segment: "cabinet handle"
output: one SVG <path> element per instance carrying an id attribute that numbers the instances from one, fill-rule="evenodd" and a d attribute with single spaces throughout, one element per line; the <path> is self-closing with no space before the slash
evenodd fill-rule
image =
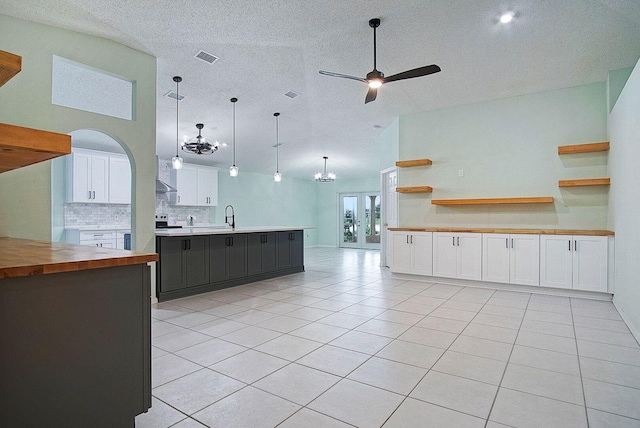
<path id="1" fill-rule="evenodd" d="M 455 237 L 452 237 L 452 245 L 455 246 Z"/>
<path id="2" fill-rule="evenodd" d="M 569 247 L 569 251 L 571 251 L 571 240 L 568 241 Z"/>
<path id="3" fill-rule="evenodd" d="M 180 197 L 178 194 L 177 199 L 178 204 L 180 201 Z"/>
<path id="4" fill-rule="evenodd" d="M 95 195 L 95 191 L 93 191 L 93 199 L 95 200 L 96 199 Z"/>
<path id="5" fill-rule="evenodd" d="M 230 242 L 230 246 L 233 246 L 234 244 L 234 242 L 233 237 L 231 237 L 229 238 Z"/>
<path id="6" fill-rule="evenodd" d="M 409 235 L 406 235 L 406 243 L 409 244 Z"/>
<path id="7" fill-rule="evenodd" d="M 188 248 L 190 251 L 191 247 L 191 241 L 192 240 L 188 239 Z"/>
<path id="8" fill-rule="evenodd" d="M 506 244 L 506 248 L 508 249 L 509 248 L 508 239 L 509 238 L 505 238 Z"/>
<path id="9" fill-rule="evenodd" d="M 412 245 L 413 243 L 413 235 L 411 235 L 410 242 Z"/>
<path id="10" fill-rule="evenodd" d="M 574 240 L 574 251 L 577 251 L 577 240 Z"/>
<path id="11" fill-rule="evenodd" d="M 512 237 L 511 242 L 511 248 L 514 248 L 514 240 Z"/>
<path id="12" fill-rule="evenodd" d="M 91 191 L 88 191 L 88 199 L 91 199 Z"/>
<path id="13" fill-rule="evenodd" d="M 457 246 L 460 246 L 460 240 L 458 235 L 457 240 Z"/>

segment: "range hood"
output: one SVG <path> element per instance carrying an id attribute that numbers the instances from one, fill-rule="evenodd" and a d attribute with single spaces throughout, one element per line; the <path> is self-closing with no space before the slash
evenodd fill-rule
<path id="1" fill-rule="evenodd" d="M 156 154 L 156 193 L 168 193 L 177 192 L 177 189 L 164 182 L 159 179 L 159 176 L 160 164 L 158 156 Z"/>

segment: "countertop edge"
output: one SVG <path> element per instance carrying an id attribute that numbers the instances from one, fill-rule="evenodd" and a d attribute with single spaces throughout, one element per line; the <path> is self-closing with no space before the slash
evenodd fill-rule
<path id="1" fill-rule="evenodd" d="M 135 252 L 126 250 L 103 248 L 73 244 L 61 243 L 15 238 L 0 237 L 0 278 L 8 278 L 87 270 L 93 269 L 124 266 L 157 262 L 159 258 L 158 254 L 154 253 Z"/>
<path id="2" fill-rule="evenodd" d="M 317 229 L 314 227 L 267 227 L 245 228 L 238 228 L 234 230 L 228 229 L 210 229 L 194 227 L 195 228 L 186 227 L 179 229 L 156 230 L 155 235 L 159 237 L 168 236 L 181 236 L 204 235 L 227 234 L 258 233 L 283 231 L 306 230 Z"/>
<path id="3" fill-rule="evenodd" d="M 446 232 L 469 233 L 493 233 L 516 234 L 529 234 L 552 235 L 574 235 L 597 236 L 615 236 L 615 232 L 607 230 L 594 230 L 550 229 L 527 229 L 493 228 L 475 228 L 433 227 L 389 227 L 389 231 L 424 232 Z"/>

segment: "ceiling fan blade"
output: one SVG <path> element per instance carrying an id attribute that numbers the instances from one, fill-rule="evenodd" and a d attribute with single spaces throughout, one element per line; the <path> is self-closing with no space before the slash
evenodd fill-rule
<path id="1" fill-rule="evenodd" d="M 372 88 L 370 87 L 367 93 L 365 100 L 365 104 L 366 104 L 375 100 L 377 96 L 377 88 Z"/>
<path id="2" fill-rule="evenodd" d="M 385 83 L 401 80 L 419 77 L 439 72 L 441 71 L 440 67 L 434 64 L 422 67 L 402 72 L 391 76 L 383 78 Z"/>
<path id="3" fill-rule="evenodd" d="M 360 81 L 364 83 L 367 83 L 366 79 L 358 77 L 347 75 L 336 73 L 320 70 L 319 73 L 325 75 L 334 77 L 343 78 Z"/>

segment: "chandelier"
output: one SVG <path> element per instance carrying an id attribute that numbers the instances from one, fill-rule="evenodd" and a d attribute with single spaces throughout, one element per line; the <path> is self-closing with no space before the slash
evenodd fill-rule
<path id="1" fill-rule="evenodd" d="M 201 135 L 201 131 L 205 125 L 200 123 L 195 125 L 198 130 L 198 136 L 194 138 L 187 142 L 183 143 L 182 148 L 183 151 L 189 152 L 197 154 L 211 154 L 216 151 L 217 151 L 219 147 L 219 143 L 217 142 L 213 144 L 209 143 L 208 140 Z"/>
<path id="2" fill-rule="evenodd" d="M 327 165 L 326 165 L 328 157 L 327 156 L 323 156 L 324 162 L 324 169 L 322 173 L 319 172 L 315 174 L 314 179 L 318 182 L 331 182 L 335 181 L 336 177 L 337 176 L 333 173 L 328 173 L 327 170 Z"/>

